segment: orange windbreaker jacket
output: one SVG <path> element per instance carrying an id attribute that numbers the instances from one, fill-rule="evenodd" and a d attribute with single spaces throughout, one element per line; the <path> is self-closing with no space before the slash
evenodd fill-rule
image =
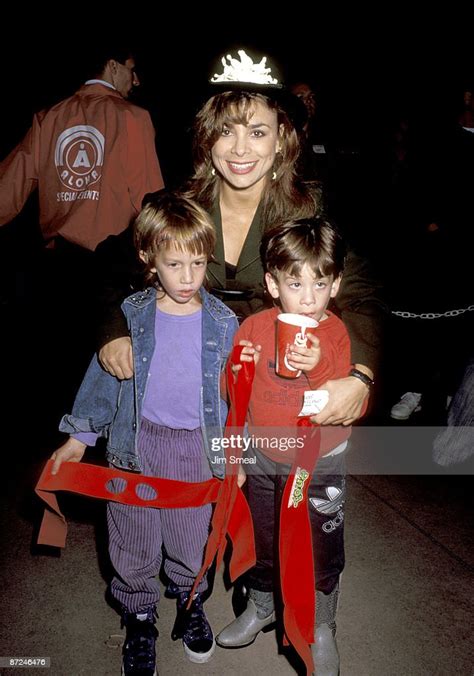
<path id="1" fill-rule="evenodd" d="M 21 142 L 0 165 L 0 225 L 7 223 L 20 212 L 32 191 L 38 186 L 39 192 L 40 223 L 44 239 L 51 243 L 58 234 L 69 241 L 91 250 L 110 234 L 117 234 L 124 230 L 139 211 L 144 194 L 163 188 L 163 180 L 155 148 L 154 131 L 149 112 L 127 101 L 117 91 L 99 83 L 82 86 L 73 96 L 34 116 L 32 127 Z"/>

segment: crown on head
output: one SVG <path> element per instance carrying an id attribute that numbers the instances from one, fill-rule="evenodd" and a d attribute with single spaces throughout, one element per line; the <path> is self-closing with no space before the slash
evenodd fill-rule
<path id="1" fill-rule="evenodd" d="M 266 66 L 267 57 L 264 56 L 259 63 L 254 63 L 251 57 L 248 56 L 244 50 L 237 50 L 240 57 L 240 61 L 229 54 L 221 59 L 223 67 L 223 71 L 220 75 L 216 73 L 210 81 L 214 83 L 221 82 L 243 82 L 267 85 L 279 85 L 278 79 L 271 77 L 271 68 Z"/>

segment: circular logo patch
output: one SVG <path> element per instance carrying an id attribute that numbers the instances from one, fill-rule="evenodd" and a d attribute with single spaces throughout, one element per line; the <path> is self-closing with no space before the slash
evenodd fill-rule
<path id="1" fill-rule="evenodd" d="M 55 151 L 55 163 L 60 180 L 64 186 L 70 190 L 80 191 L 100 181 L 102 167 L 104 159 L 105 138 L 96 128 L 88 125 L 79 125 L 64 130 L 57 139 Z"/>

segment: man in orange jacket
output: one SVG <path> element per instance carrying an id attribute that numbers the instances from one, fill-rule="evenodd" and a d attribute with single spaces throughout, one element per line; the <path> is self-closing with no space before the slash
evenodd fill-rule
<path id="1" fill-rule="evenodd" d="M 98 71 L 74 95 L 35 115 L 32 126 L 22 141 L 0 165 L 0 225 L 7 223 L 21 211 L 28 197 L 37 186 L 39 190 L 40 223 L 43 236 L 48 246 L 54 246 L 57 236 L 92 251 L 108 235 L 121 233 L 139 212 L 144 194 L 163 188 L 163 181 L 155 148 L 153 126 L 148 112 L 126 100 L 134 87 L 140 84 L 135 71 L 135 60 L 127 49 L 106 50 L 97 62 Z"/>
<path id="2" fill-rule="evenodd" d="M 89 80 L 72 96 L 34 115 L 32 126 L 23 139 L 0 164 L 0 225 L 6 224 L 21 212 L 30 194 L 38 187 L 40 229 L 45 245 L 28 260 L 28 233 L 26 228 L 15 231 L 16 242 L 11 254 L 15 273 L 23 275 L 24 297 L 28 302 L 28 309 L 20 314 L 26 323 L 19 329 L 29 336 L 28 370 L 25 374 L 29 382 L 49 383 L 49 394 L 44 413 L 53 415 L 57 397 L 58 410 L 62 410 L 77 386 L 78 380 L 94 349 L 94 316 L 96 291 L 95 248 L 106 236 L 123 232 L 139 212 L 144 194 L 161 189 L 164 185 L 155 146 L 155 132 L 148 112 L 127 100 L 133 88 L 140 84 L 135 68 L 135 60 L 130 50 L 118 45 L 105 45 L 93 54 Z M 45 398 L 40 396 L 34 399 L 41 402 Z"/>

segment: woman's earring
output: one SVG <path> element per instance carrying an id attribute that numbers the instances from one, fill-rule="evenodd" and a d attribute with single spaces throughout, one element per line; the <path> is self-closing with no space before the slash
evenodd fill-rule
<path id="1" fill-rule="evenodd" d="M 214 166 L 211 170 L 211 174 L 213 177 L 217 174 L 216 173 Z"/>
<path id="2" fill-rule="evenodd" d="M 275 170 L 274 172 L 273 170 L 272 176 L 272 180 L 275 180 L 277 175 Z"/>

